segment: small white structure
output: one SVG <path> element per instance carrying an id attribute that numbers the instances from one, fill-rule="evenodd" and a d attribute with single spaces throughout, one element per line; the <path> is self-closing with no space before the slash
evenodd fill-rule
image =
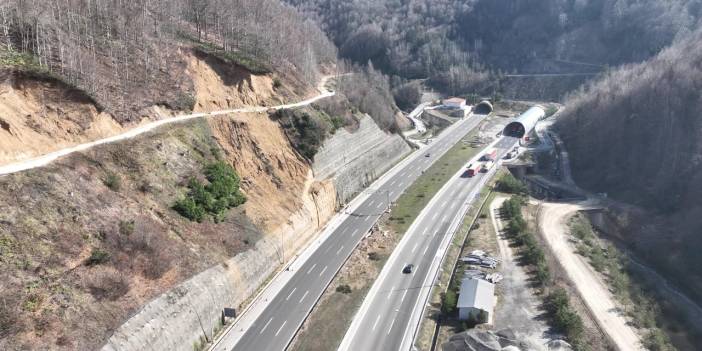
<path id="1" fill-rule="evenodd" d="M 479 322 L 491 323 L 495 302 L 494 291 L 495 285 L 487 281 L 470 277 L 463 279 L 461 283 L 457 305 L 460 320 L 466 320 L 473 319 Z M 484 320 L 480 320 L 481 311 L 484 312 Z"/>
<path id="2" fill-rule="evenodd" d="M 444 99 L 442 102 L 443 105 L 449 107 L 460 109 L 462 109 L 466 107 L 466 101 L 465 99 L 453 97 L 454 98 Z"/>

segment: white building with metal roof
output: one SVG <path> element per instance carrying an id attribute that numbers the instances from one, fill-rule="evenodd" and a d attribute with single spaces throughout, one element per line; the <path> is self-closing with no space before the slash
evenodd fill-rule
<path id="1" fill-rule="evenodd" d="M 494 290 L 496 285 L 485 280 L 474 278 L 464 278 L 461 283 L 457 305 L 460 320 L 474 319 L 479 321 L 479 317 L 482 310 L 486 314 L 484 322 L 490 323 L 492 319 L 495 302 Z"/>

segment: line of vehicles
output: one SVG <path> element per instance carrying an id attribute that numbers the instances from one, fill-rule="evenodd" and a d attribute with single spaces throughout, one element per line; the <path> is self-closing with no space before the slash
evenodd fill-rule
<path id="1" fill-rule="evenodd" d="M 486 173 L 492 169 L 495 165 L 498 152 L 498 149 L 492 148 L 484 153 L 477 162 L 468 165 L 465 174 L 464 172 L 464 177 L 472 177 L 480 173 Z M 518 146 L 513 149 L 504 156 L 504 159 L 510 159 L 514 157 L 518 154 Z"/>
<path id="2" fill-rule="evenodd" d="M 464 175 L 466 177 L 472 177 L 480 173 L 486 173 L 493 168 L 496 160 L 497 154 L 497 150 L 493 148 L 482 155 L 478 162 L 473 163 L 469 164 Z"/>

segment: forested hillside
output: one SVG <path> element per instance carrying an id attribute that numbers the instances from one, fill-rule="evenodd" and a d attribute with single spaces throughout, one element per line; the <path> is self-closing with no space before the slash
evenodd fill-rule
<path id="1" fill-rule="evenodd" d="M 319 66 L 335 61 L 337 51 L 315 24 L 302 19 L 295 10 L 275 0 L 164 0 L 110 1 L 106 0 L 80 1 L 7 0 L 0 3 L 0 66 L 10 66 L 43 76 L 51 75 L 83 90 L 100 106 L 121 121 L 138 119 L 146 107 L 159 104 L 175 110 L 189 110 L 193 104 L 193 84 L 186 77 L 187 62 L 182 53 L 191 49 L 215 56 L 223 61 L 236 64 L 255 74 L 278 72 L 295 76 L 303 82 L 310 83 L 316 82 Z"/>
<path id="2" fill-rule="evenodd" d="M 385 72 L 407 78 L 428 78 L 438 88 L 454 94 L 466 89 L 483 89 L 487 86 L 485 78 L 476 73 L 488 68 L 494 71 L 549 72 L 599 71 L 603 66 L 643 60 L 655 54 L 679 36 L 695 28 L 702 9 L 700 0 L 644 1 L 610 0 L 473 0 L 469 1 L 447 0 L 354 0 L 341 2 L 321 0 L 286 0 L 318 19 L 339 48 L 342 56 L 364 63 L 369 60 Z"/>
<path id="3" fill-rule="evenodd" d="M 702 302 L 702 272 L 698 269 L 702 264 L 699 252 L 702 247 L 702 219 L 699 214 L 702 207 L 702 97 L 702 33 L 698 32 L 689 38 L 665 50 L 651 61 L 641 64 L 626 66 L 607 75 L 597 82 L 569 98 L 557 127 L 570 153 L 575 179 L 580 185 L 597 192 L 606 192 L 610 197 L 641 206 L 648 211 L 642 216 L 628 220 L 629 234 L 625 239 L 636 251 L 684 287 L 698 302 Z"/>

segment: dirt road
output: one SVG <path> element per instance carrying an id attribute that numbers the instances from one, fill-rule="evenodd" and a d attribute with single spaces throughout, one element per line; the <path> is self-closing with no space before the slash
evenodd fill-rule
<path id="1" fill-rule="evenodd" d="M 318 85 L 319 94 L 315 96 L 299 102 L 269 107 L 263 106 L 251 106 L 228 110 L 223 110 L 182 115 L 170 118 L 159 120 L 141 125 L 117 135 L 65 148 L 43 155 L 30 159 L 15 162 L 0 166 L 0 175 L 10 174 L 34 168 L 42 167 L 64 156 L 77 152 L 85 151 L 99 145 L 117 142 L 133 138 L 144 133 L 151 131 L 164 125 L 186 121 L 197 118 L 203 118 L 234 113 L 246 113 L 257 112 L 264 113 L 272 109 L 277 110 L 295 108 L 309 105 L 325 98 L 336 95 L 334 91 L 328 91 L 326 87 L 327 82 L 334 76 L 323 76 Z"/>
<path id="2" fill-rule="evenodd" d="M 494 325 L 496 329 L 510 328 L 514 331 L 518 338 L 528 344 L 530 350 L 547 350 L 546 344 L 550 341 L 549 328 L 544 319 L 540 317 L 541 311 L 539 310 L 540 302 L 529 286 L 529 278 L 523 268 L 519 265 L 504 231 L 504 225 L 499 217 L 499 210 L 506 197 L 496 197 L 490 205 L 491 221 L 496 234 L 501 259 L 500 272 L 504 278 L 499 284 L 502 293 L 495 309 Z"/>
<path id="3" fill-rule="evenodd" d="M 576 254 L 574 249 L 568 240 L 568 219 L 578 211 L 588 207 L 587 203 L 576 204 L 558 203 L 541 203 L 538 219 L 539 227 L 550 248 L 564 268 L 567 274 L 603 331 L 611 337 L 618 349 L 624 351 L 643 350 L 640 342 L 640 338 L 635 329 L 627 324 L 627 320 L 618 308 L 613 295 L 609 291 L 606 284 L 583 257 Z"/>

